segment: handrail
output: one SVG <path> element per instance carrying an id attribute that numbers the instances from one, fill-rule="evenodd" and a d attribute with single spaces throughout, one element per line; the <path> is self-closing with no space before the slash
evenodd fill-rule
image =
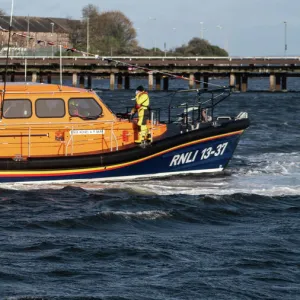
<path id="1" fill-rule="evenodd" d="M 71 130 L 72 134 L 71 134 L 69 139 L 66 145 L 66 150 L 65 148 L 66 153 L 65 156 L 68 156 L 68 149 L 70 141 L 72 140 L 72 144 L 71 155 L 73 155 L 73 132 L 74 128 L 72 125 Z"/>
<path id="2" fill-rule="evenodd" d="M 118 152 L 118 144 L 116 136 L 113 129 L 114 125 L 113 121 L 112 123 L 111 130 L 111 141 L 113 136 L 114 139 L 116 144 L 116 149 Z M 112 152 L 113 151 L 112 144 L 112 142 L 110 142 L 110 147 Z"/>
<path id="3" fill-rule="evenodd" d="M 54 123 L 55 122 L 43 123 L 27 123 L 15 124 L 17 123 L 10 124 L 6 124 L 0 123 L 0 130 L 3 130 L 7 128 L 13 127 L 17 127 L 22 126 L 25 131 L 26 127 L 28 131 L 28 157 L 31 157 L 31 138 L 34 134 L 32 132 L 33 129 L 37 130 L 41 128 L 33 128 L 34 125 L 70 125 L 67 129 L 71 131 L 68 141 L 63 141 L 61 142 L 65 144 L 65 156 L 68 156 L 68 150 L 71 145 L 71 150 L 70 155 L 74 155 L 74 140 L 73 136 L 74 136 L 73 132 L 74 132 L 75 125 L 89 124 L 93 123 L 103 124 L 103 128 L 105 128 L 105 130 L 110 130 L 110 134 L 109 145 L 110 151 L 113 151 L 113 141 L 115 142 L 115 146 L 117 152 L 119 148 L 119 147 L 117 138 L 114 129 L 115 120 L 98 121 L 92 120 L 94 121 L 87 121 L 87 123 L 77 122 L 68 123 L 64 122 L 60 122 Z M 108 125 L 111 124 L 110 129 L 107 129 L 107 125 Z M 1 133 L 0 136 L 1 138 Z"/>
<path id="4" fill-rule="evenodd" d="M 20 126 L 25 125 L 23 126 L 36 125 L 42 125 L 46 126 L 51 125 L 76 125 L 76 124 L 80 125 L 85 124 L 98 123 L 109 124 L 113 122 L 117 122 L 113 119 L 111 120 L 87 120 L 83 121 L 86 123 L 78 122 L 73 122 L 75 121 L 69 122 L 47 122 L 47 124 L 44 120 L 44 122 L 30 122 L 24 123 L 26 122 L 20 123 L 5 123 L 5 124 L 0 122 L 0 127 L 16 126 Z"/>
<path id="5" fill-rule="evenodd" d="M 58 94 L 67 93 L 81 93 L 82 91 L 74 89 L 75 90 L 69 91 L 65 91 L 61 90 L 55 91 L 46 91 L 48 90 L 42 91 L 44 90 L 33 92 L 35 91 L 30 91 L 30 94 L 49 94 L 49 93 L 53 94 L 60 93 Z M 6 90 L 5 94 L 23 94 L 27 92 L 29 92 L 28 91 L 24 89 L 23 91 L 8 91 Z M 32 83 L 33 86 L 36 83 Z M 3 90 L 0 90 L 0 92 L 3 92 Z M 27 82 L 26 84 L 28 84 Z"/>
<path id="6" fill-rule="evenodd" d="M 31 127 L 29 127 L 28 130 L 28 136 L 29 134 L 28 141 L 28 155 L 30 158 L 31 154 L 30 156 L 31 152 Z"/>

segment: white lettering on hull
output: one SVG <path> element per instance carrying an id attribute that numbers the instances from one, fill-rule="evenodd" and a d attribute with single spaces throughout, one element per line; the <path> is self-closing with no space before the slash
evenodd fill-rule
<path id="1" fill-rule="evenodd" d="M 172 160 L 169 166 L 175 166 L 188 163 L 191 163 L 195 161 L 198 153 L 200 151 L 196 150 L 194 153 L 194 151 L 181 154 L 177 154 L 173 156 Z"/>
<path id="2" fill-rule="evenodd" d="M 169 166 L 176 166 L 195 162 L 196 159 L 199 152 L 199 150 L 195 150 L 197 151 L 192 151 L 180 154 L 177 154 L 173 156 L 171 162 Z M 224 143 L 218 144 L 218 145 L 213 148 L 214 147 L 209 147 L 205 148 L 201 151 L 201 155 L 199 160 L 205 160 L 210 158 L 211 157 L 215 157 L 222 156 L 225 152 L 226 149 L 228 145 L 228 141 Z"/>

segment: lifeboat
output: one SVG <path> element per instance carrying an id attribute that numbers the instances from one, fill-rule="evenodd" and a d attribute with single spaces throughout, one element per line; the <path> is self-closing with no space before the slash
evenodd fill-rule
<path id="1" fill-rule="evenodd" d="M 213 113 L 216 102 L 205 109 L 201 103 L 196 107 L 185 104 L 176 105 L 172 102 L 167 109 L 165 120 L 161 121 L 161 109 L 153 109 L 147 122 L 148 135 L 146 140 L 139 144 L 134 143 L 138 135 L 137 121 L 126 112 L 114 113 L 94 91 L 73 87 L 52 84 L 30 83 L 1 83 L 0 87 L 1 91 L 0 141 L 1 145 L 0 156 L 0 182 L 69 182 L 121 180 L 194 173 L 213 173 L 223 171 L 230 160 L 242 134 L 249 125 L 248 113 L 243 112 L 235 117 L 216 117 L 205 113 L 210 109 Z M 170 114 L 175 110 L 175 120 Z"/>

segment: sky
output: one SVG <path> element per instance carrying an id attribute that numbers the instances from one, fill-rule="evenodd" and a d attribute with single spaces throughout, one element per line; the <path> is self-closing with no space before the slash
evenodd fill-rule
<path id="1" fill-rule="evenodd" d="M 89 4 L 93 4 L 101 11 L 119 10 L 131 20 L 137 32 L 137 38 L 140 46 L 148 48 L 157 47 L 164 50 L 165 46 L 167 50 L 185 44 L 194 37 L 202 37 L 211 43 L 227 50 L 230 56 L 300 56 L 300 20 L 299 16 L 300 10 L 300 0 L 50 0 L 0 0 L 0 8 L 10 15 L 12 1 L 14 5 L 13 15 L 22 16 L 56 17 L 78 19 L 82 16 L 82 8 Z M 288 46 L 285 52 L 285 45 Z"/>

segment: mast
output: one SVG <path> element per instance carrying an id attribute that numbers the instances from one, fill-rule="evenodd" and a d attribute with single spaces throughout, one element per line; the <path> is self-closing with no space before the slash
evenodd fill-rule
<path id="1" fill-rule="evenodd" d="M 8 66 L 9 52 L 10 48 L 10 44 L 12 28 L 13 9 L 14 7 L 14 0 L 12 0 L 11 5 L 11 10 L 10 23 L 9 28 L 8 43 L 7 50 L 6 63 L 5 68 L 4 83 L 4 87 L 2 93 L 3 93 L 1 101 L 0 110 L 0 118 L 2 118 L 3 114 L 3 104 L 5 96 L 6 88 L 7 76 Z"/>
<path id="2" fill-rule="evenodd" d="M 29 16 L 28 14 L 27 21 L 27 40 L 26 47 L 27 51 L 26 49 L 25 65 L 25 84 L 27 81 L 27 60 L 29 45 Z"/>

